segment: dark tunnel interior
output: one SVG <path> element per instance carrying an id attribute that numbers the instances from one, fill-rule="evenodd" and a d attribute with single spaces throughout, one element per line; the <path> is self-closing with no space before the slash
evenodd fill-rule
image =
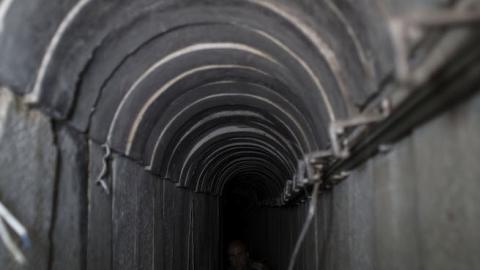
<path id="1" fill-rule="evenodd" d="M 249 233 L 247 229 L 248 220 L 250 212 L 255 210 L 252 208 L 256 207 L 257 199 L 255 192 L 250 186 L 243 186 L 239 183 L 226 187 L 225 193 L 222 197 L 222 230 L 218 233 L 223 233 L 223 238 L 222 236 L 225 255 L 223 265 L 227 264 L 226 258 L 227 248 L 230 242 L 236 240 L 240 240 L 244 242 L 248 239 Z M 252 249 L 251 242 L 246 244 Z"/>
<path id="2" fill-rule="evenodd" d="M 6 44 L 16 45 L 0 52 L 4 60 L 0 64 L 0 79 L 31 92 L 20 93 L 55 120 L 85 137 L 85 142 L 72 144 L 81 149 L 75 161 L 88 163 L 74 168 L 83 178 L 88 208 L 84 209 L 86 225 L 85 269 L 226 269 L 226 248 L 232 239 L 246 242 L 253 259 L 264 262 L 273 270 L 285 270 L 308 212 L 308 197 L 292 202 L 285 198 L 301 160 L 309 153 L 330 148 L 329 126 L 333 123 L 359 114 L 377 92 L 379 83 L 392 71 L 392 51 L 385 13 L 378 1 L 196 0 L 80 1 L 38 0 L 29 6 L 16 1 L 10 20 L 18 26 L 5 28 Z M 296 269 L 313 269 L 321 264 L 314 252 L 319 253 L 322 237 L 328 235 L 327 217 L 318 219 L 300 253 Z M 45 33 L 37 31 L 37 20 L 48 27 Z M 26 17 L 33 17 L 32 21 L 15 21 Z M 28 62 L 26 68 L 14 68 Z"/>
<path id="3" fill-rule="evenodd" d="M 260 179 L 256 179 L 255 175 L 246 173 L 245 175 L 238 176 L 230 181 L 225 188 L 224 194 L 222 196 L 222 215 L 223 239 L 224 246 L 227 247 L 230 242 L 234 240 L 240 240 L 246 243 L 251 249 L 255 249 L 254 243 L 249 243 L 252 236 L 248 225 L 252 223 L 250 215 L 259 207 L 262 199 L 265 195 L 253 185 L 251 181 L 263 181 Z"/>
<path id="4" fill-rule="evenodd" d="M 237 182 L 226 186 L 225 194 L 222 197 L 223 224 L 224 244 L 226 246 L 233 240 L 239 240 L 246 241 L 248 238 L 247 224 L 250 212 L 256 210 L 253 208 L 258 207 L 259 198 L 256 190 L 247 184 Z"/>
<path id="5" fill-rule="evenodd" d="M 274 270 L 285 269 L 304 220 L 307 204 L 287 205 L 281 196 L 296 170 L 298 160 L 308 153 L 325 148 L 328 143 L 328 123 L 334 119 L 347 116 L 353 108 L 349 102 L 356 98 L 359 103 L 366 97 L 367 85 L 373 83 L 363 78 L 372 76 L 370 63 L 362 62 L 360 47 L 340 54 L 338 60 L 332 57 L 335 50 L 344 51 L 342 47 L 331 47 L 312 32 L 311 26 L 299 21 L 271 2 L 251 1 L 224 3 L 220 1 L 208 7 L 209 13 L 200 4 L 185 8 L 175 6 L 167 12 L 149 12 L 149 19 L 141 18 L 130 25 L 117 29 L 97 48 L 79 87 L 78 98 L 72 111 L 73 125 L 86 128 L 94 141 L 105 141 L 114 152 L 121 153 L 141 166 L 161 183 L 163 189 L 158 204 L 163 205 L 160 220 L 169 220 L 164 229 L 169 234 L 161 239 L 168 243 L 160 260 L 165 262 L 164 269 L 183 269 L 180 265 L 187 261 L 201 269 L 226 269 L 226 248 L 231 239 L 243 240 L 247 245 L 253 259 L 264 261 Z M 345 47 L 355 48 L 354 40 L 343 32 L 341 39 Z M 324 14 L 334 21 L 342 23 L 333 10 L 326 10 Z M 156 26 L 160 22 L 164 23 L 164 31 L 159 33 Z M 341 72 L 337 66 L 341 63 L 346 64 Z M 95 109 L 91 115 L 86 114 L 93 105 Z M 138 190 L 148 193 L 146 188 Z"/>
<path id="6" fill-rule="evenodd" d="M 247 172 L 246 174 L 238 176 L 228 182 L 221 197 L 221 228 L 219 231 L 223 246 L 222 257 L 222 265 L 228 270 L 228 245 L 234 241 L 241 241 L 247 246 L 250 258 L 254 261 L 262 263 L 266 265 L 271 265 L 273 258 L 269 258 L 268 255 L 274 253 L 264 249 L 273 247 L 260 241 L 266 240 L 258 234 L 258 231 L 264 231 L 260 228 L 267 225 L 269 230 L 276 230 L 276 228 L 268 224 L 262 224 L 262 220 L 257 218 L 258 213 L 263 207 L 261 203 L 265 196 L 255 183 L 262 180 L 257 178 L 258 176 Z"/>

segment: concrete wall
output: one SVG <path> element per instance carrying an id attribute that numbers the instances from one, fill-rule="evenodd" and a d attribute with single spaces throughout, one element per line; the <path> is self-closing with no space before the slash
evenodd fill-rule
<path id="1" fill-rule="evenodd" d="M 479 256 L 480 248 L 480 212 L 479 208 L 480 180 L 480 146 L 478 142 L 478 135 L 480 131 L 480 94 L 463 105 L 449 111 L 423 126 L 413 131 L 411 135 L 396 144 L 389 153 L 377 156 L 353 172 L 349 178 L 335 187 L 332 192 L 321 195 L 317 215 L 305 245 L 314 246 L 319 257 L 317 266 L 298 269 L 476 269 L 480 264 Z M 314 256 L 310 260 L 317 260 Z"/>
<path id="2" fill-rule="evenodd" d="M 49 262 L 51 246 L 51 233 L 54 217 L 53 209 L 54 203 L 54 193 L 56 186 L 57 150 L 55 143 L 55 136 L 49 119 L 39 112 L 28 110 L 24 104 L 8 90 L 1 88 L 0 93 L 0 200 L 28 229 L 33 246 L 25 252 L 30 263 L 21 269 L 49 269 Z M 1 242 L 0 247 L 0 269 L 20 269 L 7 251 Z"/>
<path id="3" fill-rule="evenodd" d="M 219 250 L 219 211 L 218 198 L 203 194 L 199 194 L 177 188 L 173 183 L 162 180 L 146 172 L 143 167 L 124 157 L 114 154 L 109 161 L 109 177 L 107 181 L 112 194 L 107 194 L 95 183 L 101 170 L 103 155 L 102 148 L 90 141 L 90 166 L 89 187 L 88 234 L 87 269 L 191 269 L 195 267 L 199 269 L 219 269 L 220 255 Z"/>
<path id="4" fill-rule="evenodd" d="M 0 243 L 0 269 L 220 269 L 223 253 L 221 237 L 221 213 L 218 197 L 193 192 L 146 172 L 140 162 L 135 162 L 117 152 L 108 158 L 106 179 L 111 194 L 107 194 L 95 183 L 103 168 L 105 151 L 88 133 L 92 112 L 111 109 L 97 104 L 104 78 L 98 78 L 95 69 L 88 70 L 87 60 L 104 64 L 110 54 L 109 45 L 116 49 L 118 42 L 112 38 L 102 50 L 95 48 L 108 30 L 98 33 L 91 23 L 96 21 L 85 16 L 79 29 L 69 32 L 48 73 L 58 90 L 41 97 L 44 110 L 57 118 L 54 122 L 39 111 L 27 107 L 21 98 L 4 89 L 0 90 L 0 199 L 28 229 L 32 240 L 32 248 L 25 250 L 29 264 L 21 267 L 14 262 Z M 298 258 L 297 269 L 476 269 L 480 264 L 480 232 L 480 212 L 478 195 L 480 191 L 480 145 L 477 138 L 480 133 L 480 95 L 430 121 L 393 146 L 390 152 L 377 156 L 355 170 L 349 178 L 320 197 L 316 216 Z M 75 1 L 37 1 L 31 5 L 16 4 L 3 19 L 9 27 L 0 41 L 2 83 L 8 83 L 18 95 L 29 92 L 48 43 L 56 28 Z M 307 203 L 299 206 L 286 208 L 263 208 L 253 211 L 248 229 L 252 232 L 249 238 L 253 253 L 262 258 L 274 269 L 285 270 L 307 210 Z M 368 8 L 359 8 L 354 1 L 338 1 L 340 7 L 352 12 L 352 29 L 360 34 L 359 39 L 367 44 L 376 60 L 381 77 L 389 72 L 392 62 L 384 24 L 378 23 L 379 17 Z M 328 30 L 338 26 L 308 8 L 309 1 L 302 1 L 316 23 Z M 100 35 L 80 54 L 68 44 L 85 45 L 78 36 Z M 107 8 L 119 22 L 129 10 L 125 4 L 121 14 L 113 3 Z M 84 70 L 99 87 L 94 89 L 78 82 Z M 403 10 L 408 4 L 398 1 L 385 1 L 388 11 Z M 87 95 L 88 104 L 74 109 L 81 122 L 71 122 L 72 106 L 82 104 L 82 95 Z M 39 16 L 25 22 L 21 14 L 54 14 L 49 17 Z M 52 94 L 62 114 L 58 115 L 49 108 Z M 111 120 L 98 122 L 97 131 L 104 133 Z M 447 1 L 414 1 L 424 6 L 443 4 Z M 108 21 L 99 9 L 92 6 L 93 14 Z M 336 50 L 346 43 L 332 37 Z M 73 61 L 61 53 L 77 57 L 79 61 Z M 62 64 L 74 66 L 70 74 Z M 362 1 L 362 7 L 369 7 L 371 1 Z M 105 28 L 116 28 L 114 24 L 104 24 Z M 44 38 L 37 28 L 45 29 Z M 363 77 L 357 74 L 356 80 L 363 81 Z M 344 56 L 347 46 L 338 54 Z M 82 92 L 74 92 L 78 88 L 87 89 Z M 352 67 L 346 59 L 342 64 Z M 357 86 L 354 80 L 348 83 Z"/>
<path id="5" fill-rule="evenodd" d="M 28 263 L 22 266 L 15 262 L 2 243 L 0 243 L 0 269 L 186 269 L 194 265 L 199 269 L 220 269 L 219 201 L 216 197 L 179 189 L 173 184 L 148 173 L 136 163 L 117 154 L 109 158 L 107 178 L 112 194 L 107 194 L 95 183 L 102 169 L 104 150 L 92 141 L 88 143 L 84 135 L 75 131 L 60 123 L 53 123 L 40 112 L 28 108 L 20 98 L 16 97 L 7 89 L 0 89 L 0 201 L 27 227 L 33 246 L 24 250 Z"/>

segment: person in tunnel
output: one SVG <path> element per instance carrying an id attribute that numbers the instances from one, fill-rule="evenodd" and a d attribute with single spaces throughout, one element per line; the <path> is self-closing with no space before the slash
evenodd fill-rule
<path id="1" fill-rule="evenodd" d="M 257 262 L 252 261 L 248 250 L 246 244 L 239 240 L 235 240 L 229 243 L 228 250 L 228 256 L 229 266 L 228 270 L 270 270 L 263 263 Z"/>

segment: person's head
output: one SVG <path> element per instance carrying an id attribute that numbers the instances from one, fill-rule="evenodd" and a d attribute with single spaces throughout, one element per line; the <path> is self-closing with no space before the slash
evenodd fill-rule
<path id="1" fill-rule="evenodd" d="M 228 255 L 230 266 L 234 269 L 245 269 L 247 266 L 249 259 L 249 254 L 246 246 L 243 242 L 239 240 L 231 241 L 228 247 Z"/>

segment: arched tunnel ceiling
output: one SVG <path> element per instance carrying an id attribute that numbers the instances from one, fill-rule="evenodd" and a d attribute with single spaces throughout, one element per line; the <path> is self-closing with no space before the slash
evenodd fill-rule
<path id="1" fill-rule="evenodd" d="M 304 154 L 328 146 L 327 127 L 332 120 L 348 117 L 375 91 L 375 86 L 388 70 L 389 63 L 384 60 L 389 48 L 385 46 L 386 30 L 380 27 L 383 18 L 374 1 L 321 1 L 307 5 L 305 1 L 154 1 L 105 1 L 81 0 L 75 3 L 63 2 L 63 18 L 52 18 L 57 24 L 56 30 L 47 30 L 38 44 L 45 44 L 43 52 L 25 52 L 30 58 L 24 62 L 37 70 L 16 76 L 3 67 L 0 76 L 14 87 L 28 89 L 27 98 L 53 116 L 88 134 L 91 139 L 137 161 L 154 174 L 196 191 L 221 194 L 226 181 L 249 178 L 262 182 L 251 184 L 263 194 L 273 196 L 282 190 L 285 180 L 293 177 L 296 161 Z M 20 43 L 18 51 L 27 46 L 23 36 L 7 25 L 16 13 L 8 13 L 1 45 L 7 47 L 9 39 Z M 17 13 L 41 16 L 18 6 Z M 19 60 L 7 56 L 5 66 L 10 61 L 19 66 Z"/>

